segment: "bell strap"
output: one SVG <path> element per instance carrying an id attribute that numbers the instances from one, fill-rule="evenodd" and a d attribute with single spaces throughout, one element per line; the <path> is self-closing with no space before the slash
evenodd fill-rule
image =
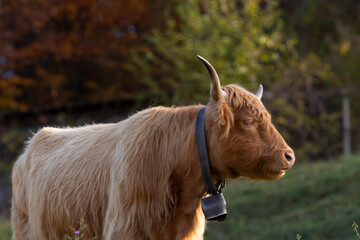
<path id="1" fill-rule="evenodd" d="M 203 107 L 198 114 L 196 121 L 195 131 L 197 148 L 199 157 L 200 159 L 201 170 L 204 182 L 205 187 L 208 194 L 215 194 L 219 193 L 219 192 L 213 183 L 211 178 L 210 171 L 208 152 L 206 141 L 205 128 L 205 119 L 206 107 Z"/>

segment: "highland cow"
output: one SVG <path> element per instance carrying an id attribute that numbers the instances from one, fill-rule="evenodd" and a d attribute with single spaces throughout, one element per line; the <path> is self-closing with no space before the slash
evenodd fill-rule
<path id="1" fill-rule="evenodd" d="M 17 160 L 13 169 L 12 217 L 13 239 L 34 239 L 38 240 L 53 239 L 63 239 L 66 234 L 72 235 L 69 226 L 76 227 L 82 217 L 87 225 L 83 232 L 86 239 L 95 236 L 99 239 L 202 239 L 206 222 L 199 202 L 206 192 L 201 172 L 195 137 L 195 120 L 202 105 L 195 105 L 183 107 L 155 107 L 141 111 L 123 121 L 112 124 L 98 124 L 75 128 L 43 128 L 30 139 L 23 154 Z M 293 166 L 295 159 L 294 153 L 271 123 L 271 118 L 261 101 L 262 87 L 255 95 L 237 85 L 227 85 L 222 88 L 216 71 L 205 59 L 199 57 L 206 67 L 210 75 L 211 85 L 210 100 L 206 107 L 206 115 L 205 128 L 212 181 L 216 184 L 219 180 L 241 178 L 275 180 L 283 176 L 286 170 Z"/>

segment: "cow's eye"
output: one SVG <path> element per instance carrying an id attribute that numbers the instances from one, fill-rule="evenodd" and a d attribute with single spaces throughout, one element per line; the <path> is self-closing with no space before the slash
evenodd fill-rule
<path id="1" fill-rule="evenodd" d="M 245 120 L 244 123 L 245 125 L 250 126 L 254 124 L 253 120 L 249 119 L 247 120 Z"/>

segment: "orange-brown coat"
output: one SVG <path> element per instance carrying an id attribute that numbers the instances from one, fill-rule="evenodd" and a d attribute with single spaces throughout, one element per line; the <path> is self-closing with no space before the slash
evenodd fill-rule
<path id="1" fill-rule="evenodd" d="M 79 219 L 83 218 L 87 226 L 84 230 L 86 239 L 97 235 L 97 239 L 202 239 L 205 227 L 205 219 L 200 206 L 200 200 L 205 192 L 195 140 L 195 119 L 202 105 L 195 105 L 184 107 L 157 107 L 144 110 L 123 121 L 113 124 L 105 124 L 91 125 L 78 128 L 44 128 L 34 135 L 14 165 L 12 179 L 13 184 L 12 213 L 13 239 L 63 239 L 65 234 L 72 235 L 69 226 L 77 227 Z M 292 149 L 288 146 L 272 124 L 270 116 L 257 96 L 236 85 L 230 85 L 220 88 L 211 66 L 202 60 L 209 70 L 212 81 L 211 98 L 207 106 L 205 123 L 212 178 L 214 183 L 221 179 L 244 177 L 255 179 L 275 180 L 283 176 L 286 170 L 292 167 L 295 159 Z"/>

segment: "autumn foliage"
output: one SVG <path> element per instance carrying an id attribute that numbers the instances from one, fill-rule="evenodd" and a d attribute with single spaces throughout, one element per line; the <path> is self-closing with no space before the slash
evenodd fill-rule
<path id="1" fill-rule="evenodd" d="M 145 32 L 152 27 L 157 26 L 161 21 L 159 4 L 155 1 L 149 6 L 150 1 L 142 0 L 121 1 L 111 0 L 81 0 L 77 1 L 63 0 L 7 0 L 0 2 L 0 108 L 6 109 L 27 110 L 35 106 L 53 106 L 64 104 L 68 102 L 104 100 L 120 96 L 131 96 L 139 87 L 125 67 L 129 57 L 130 51 L 137 44 L 139 32 Z"/>

